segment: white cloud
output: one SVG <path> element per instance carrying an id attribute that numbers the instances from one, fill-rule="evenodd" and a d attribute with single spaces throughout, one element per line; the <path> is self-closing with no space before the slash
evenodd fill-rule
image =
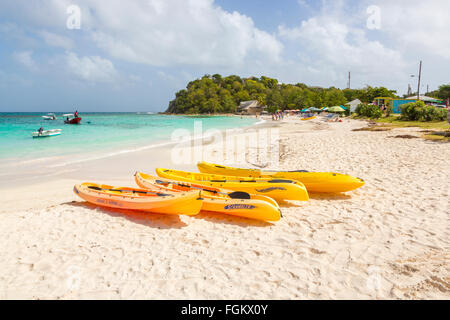
<path id="1" fill-rule="evenodd" d="M 76 76 L 78 78 L 82 80 L 86 81 L 90 83 L 105 82 L 114 82 L 118 77 L 118 73 L 115 68 L 113 64 L 110 60 L 104 59 L 98 56 L 87 56 L 79 58 L 75 53 L 71 52 L 67 53 L 65 58 L 69 72 Z"/>
<path id="2" fill-rule="evenodd" d="M 431 1 L 413 0 L 403 0 L 393 1 L 381 0 L 376 4 L 380 7 L 381 13 L 382 26 L 379 31 L 388 36 L 395 42 L 398 47 L 409 51 L 425 53 L 431 52 L 435 55 L 450 60 L 450 21 L 449 17 L 450 9 L 450 1 L 446 0 L 435 0 Z"/>
<path id="3" fill-rule="evenodd" d="M 192 65 L 236 66 L 244 64 L 247 59 L 253 59 L 254 55 L 269 61 L 275 61 L 279 58 L 282 48 L 281 43 L 273 36 L 255 27 L 252 19 L 237 12 L 228 12 L 215 5 L 212 0 L 159 0 L 132 2 L 127 2 L 125 11 L 123 1 L 114 0 L 105 5 L 104 1 L 94 0 L 85 3 L 91 13 L 88 19 L 92 32 L 92 38 L 97 45 L 113 57 L 133 62 L 142 63 L 158 66 L 167 66 L 183 64 Z"/>
<path id="4" fill-rule="evenodd" d="M 369 39 L 364 28 L 351 25 L 352 18 L 345 19 L 336 14 L 340 10 L 334 10 L 328 14 L 325 10 L 319 15 L 303 20 L 299 27 L 290 28 L 279 26 L 279 37 L 289 42 L 298 52 L 297 58 L 289 63 L 296 68 L 301 69 L 304 74 L 319 81 L 321 85 L 331 85 L 342 87 L 346 85 L 346 79 L 348 71 L 352 71 L 358 87 L 366 84 L 381 85 L 386 85 L 386 75 L 389 75 L 389 82 L 398 84 L 404 73 L 405 64 L 402 53 L 395 49 L 387 47 L 379 41 Z"/>
<path id="5" fill-rule="evenodd" d="M 58 47 L 68 50 L 73 48 L 73 42 L 70 38 L 66 37 L 44 30 L 43 30 L 38 33 L 42 37 L 46 44 L 51 46 Z"/>
<path id="6" fill-rule="evenodd" d="M 10 20 L 28 32 L 23 35 L 36 34 L 36 30 L 46 30 L 39 34 L 46 44 L 72 51 L 76 36 L 78 55 L 69 54 L 64 59 L 65 64 L 81 65 L 85 67 L 71 72 L 79 78 L 92 81 L 109 81 L 112 75 L 118 75 L 112 63 L 119 60 L 162 67 L 163 74 L 152 73 L 148 77 L 164 78 L 168 82 L 185 84 L 184 76 L 180 73 L 183 69 L 195 76 L 205 73 L 239 74 L 243 76 L 267 74 L 286 82 L 303 82 L 316 85 L 345 87 L 347 71 L 352 71 L 352 87 L 368 84 L 381 85 L 406 90 L 410 74 L 416 71 L 418 60 L 424 59 L 426 83 L 434 87 L 446 80 L 448 76 L 444 69 L 450 58 L 450 20 L 447 16 L 450 11 L 450 0 L 425 1 L 421 0 L 364 0 L 360 2 L 339 0 L 324 0 L 318 5 L 306 0 L 297 0 L 300 9 L 308 12 L 308 18 L 291 28 L 280 26 L 273 34 L 257 28 L 251 18 L 239 12 L 227 12 L 211 0 L 145 0 L 130 1 L 110 0 L 106 5 L 104 0 L 79 0 L 75 3 L 81 7 L 81 30 L 67 31 L 66 26 L 66 7 L 74 3 L 70 0 L 35 0 L 37 1 L 0 2 L 0 17 L 11 16 Z M 381 30 L 368 30 L 366 26 L 367 13 L 366 8 L 370 5 L 378 5 L 381 9 Z M 37 52 L 38 45 L 25 45 L 22 40 L 20 48 Z M 11 25 L 0 25 L 0 32 L 11 29 Z M 93 57 L 93 52 L 108 58 Z M 24 36 L 16 30 L 16 38 Z M 46 57 L 45 52 L 38 57 Z M 130 74 L 125 70 L 120 74 Z"/>
<path id="7" fill-rule="evenodd" d="M 31 51 L 29 51 L 25 50 L 27 51 L 14 52 L 13 55 L 12 55 L 15 60 L 24 66 L 33 71 L 37 70 L 37 66 L 35 62 L 32 57 L 33 52 Z"/>
<path id="8" fill-rule="evenodd" d="M 377 68 L 377 64 L 381 62 L 392 61 L 396 63 L 401 63 L 401 57 L 399 53 L 394 50 L 384 47 L 380 42 L 368 40 L 361 29 L 353 29 L 342 23 L 324 18 L 316 17 L 302 22 L 300 27 L 291 29 L 281 26 L 279 29 L 280 36 L 293 41 L 298 41 L 299 48 L 313 52 L 316 58 L 321 58 L 336 66 L 343 66 L 347 65 L 351 66 L 366 67 L 370 69 Z"/>
<path id="9" fill-rule="evenodd" d="M 310 6 L 307 2 L 306 0 L 297 0 L 297 3 L 302 7 L 306 8 L 310 8 Z"/>

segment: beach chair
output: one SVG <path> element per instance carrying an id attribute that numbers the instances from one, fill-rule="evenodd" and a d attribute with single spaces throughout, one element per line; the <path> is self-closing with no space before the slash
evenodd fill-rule
<path id="1" fill-rule="evenodd" d="M 335 122 L 339 121 L 340 116 L 337 114 L 330 114 L 329 116 L 328 114 L 326 121 L 329 122 Z"/>

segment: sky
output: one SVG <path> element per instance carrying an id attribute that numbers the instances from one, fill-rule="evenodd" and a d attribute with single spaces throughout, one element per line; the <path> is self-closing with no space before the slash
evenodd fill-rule
<path id="1" fill-rule="evenodd" d="M 264 75 L 275 78 L 284 83 L 303 83 L 314 86 L 346 88 L 348 71 L 352 72 L 351 87 L 385 86 L 402 94 L 406 93 L 409 83 L 416 91 L 419 60 L 423 61 L 421 93 L 436 89 L 440 84 L 450 84 L 450 0 L 359 0 L 289 0 L 277 1 L 255 0 L 44 0 L 0 1 L 0 112 L 39 111 L 151 111 L 164 111 L 178 90 L 185 88 L 187 83 L 206 74 L 238 75 L 243 77 Z"/>

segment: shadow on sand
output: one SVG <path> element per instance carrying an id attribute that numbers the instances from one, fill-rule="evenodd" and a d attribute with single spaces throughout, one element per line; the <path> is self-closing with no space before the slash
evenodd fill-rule
<path id="1" fill-rule="evenodd" d="M 310 199 L 319 200 L 347 200 L 351 199 L 351 196 L 346 194 L 340 193 L 309 193 L 309 197 Z M 307 201 L 300 201 L 282 200 L 278 200 L 277 203 L 279 204 L 280 208 L 286 208 L 301 207 L 309 202 Z"/>
<path id="2" fill-rule="evenodd" d="M 127 210 L 104 207 L 95 205 L 85 201 L 81 202 L 73 201 L 71 202 L 62 203 L 62 205 L 67 205 L 75 207 L 80 207 L 100 211 L 112 217 L 123 217 L 134 223 L 140 224 L 149 227 L 161 229 L 183 228 L 188 225 L 182 221 L 178 215 L 161 214 L 142 211 Z"/>
<path id="3" fill-rule="evenodd" d="M 242 227 L 266 227 L 273 226 L 274 223 L 258 220 L 231 215 L 212 212 L 206 211 L 202 211 L 197 215 L 191 217 L 198 219 L 202 219 L 210 222 L 234 225 Z"/>
<path id="4" fill-rule="evenodd" d="M 347 200 L 351 199 L 351 196 L 343 193 L 309 193 L 310 199 L 319 200 Z"/>

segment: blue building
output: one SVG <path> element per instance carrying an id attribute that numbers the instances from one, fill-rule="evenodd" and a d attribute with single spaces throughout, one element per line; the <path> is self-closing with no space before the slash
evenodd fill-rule
<path id="1" fill-rule="evenodd" d="M 401 105 L 409 103 L 414 103 L 418 101 L 417 96 L 412 96 L 405 99 L 396 99 L 388 97 L 378 97 L 374 99 L 374 104 L 379 106 L 380 107 L 384 105 L 384 106 L 388 106 L 388 105 L 392 106 L 393 110 L 393 114 L 394 113 L 398 114 L 401 113 Z M 430 97 L 424 96 L 420 96 L 420 101 L 422 101 L 428 104 L 433 104 L 440 103 L 440 101 L 436 99 Z"/>

